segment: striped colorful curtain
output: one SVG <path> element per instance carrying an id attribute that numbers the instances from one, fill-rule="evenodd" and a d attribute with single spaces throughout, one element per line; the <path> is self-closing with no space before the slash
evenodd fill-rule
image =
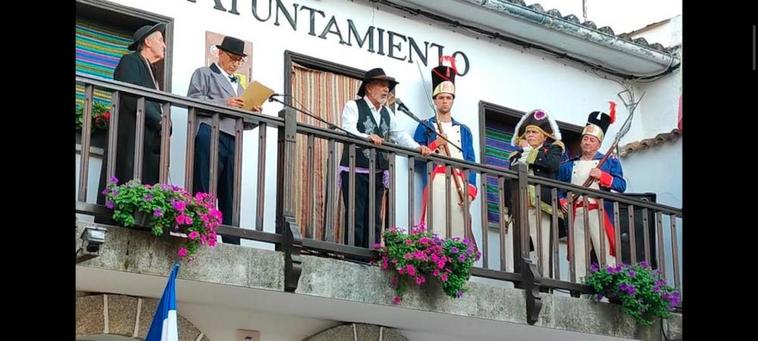
<path id="1" fill-rule="evenodd" d="M 131 35 L 128 33 L 116 31 L 111 28 L 101 26 L 88 22 L 77 19 L 75 29 L 75 46 L 76 50 L 75 61 L 76 71 L 92 75 L 109 79 L 113 79 L 113 72 L 121 56 L 129 52 L 127 47 L 131 41 Z M 111 100 L 111 96 L 110 92 L 101 90 L 96 90 L 94 96 L 95 101 L 110 106 Z M 76 86 L 76 101 L 77 105 L 82 105 L 84 98 L 84 87 L 78 83 Z"/>
<path id="2" fill-rule="evenodd" d="M 324 225 L 324 216 L 326 201 L 326 180 L 328 149 L 327 140 L 315 139 L 314 146 L 314 158 L 312 163 L 307 163 L 307 136 L 297 135 L 297 164 L 293 178 L 297 180 L 294 186 L 296 206 L 295 216 L 304 237 L 323 240 L 325 236 Z M 360 84 L 360 80 L 326 71 L 316 70 L 294 63 L 291 72 L 292 96 L 292 105 L 299 108 L 338 126 L 341 124 L 341 113 L 345 103 L 355 98 Z M 334 228 L 336 240 L 341 241 L 339 230 L 341 225 L 342 209 L 342 203 L 338 188 L 335 198 L 339 201 L 338 210 L 334 217 L 335 224 Z M 298 122 L 324 128 L 329 128 L 324 124 L 306 115 L 298 114 Z M 308 186 L 308 175 L 314 173 L 313 193 L 305 193 Z M 342 146 L 338 142 L 336 150 L 337 165 L 342 151 Z M 312 229 L 315 235 L 310 235 Z M 314 222 L 313 229 L 310 221 Z"/>
<path id="3" fill-rule="evenodd" d="M 493 120 L 488 122 L 485 131 L 485 153 L 483 160 L 485 164 L 505 169 L 509 169 L 508 158 L 509 154 L 517 149 L 511 145 L 511 141 L 514 131 L 514 127 L 503 122 Z M 487 181 L 487 201 L 488 223 L 499 224 L 499 199 L 497 177 L 488 176 Z"/>

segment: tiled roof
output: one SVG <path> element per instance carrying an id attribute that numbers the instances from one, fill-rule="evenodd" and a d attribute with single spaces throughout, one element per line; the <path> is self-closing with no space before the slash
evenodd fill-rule
<path id="1" fill-rule="evenodd" d="M 658 145 L 670 141 L 675 141 L 682 135 L 682 131 L 679 129 L 674 129 L 670 132 L 666 133 L 661 133 L 652 138 L 649 138 L 625 144 L 625 145 L 619 148 L 619 152 L 621 157 L 625 157 L 632 153 L 637 151 L 641 151 L 647 149 L 652 146 Z"/>
<path id="2" fill-rule="evenodd" d="M 598 29 L 595 23 L 589 20 L 582 22 L 580 20 L 576 15 L 570 14 L 563 16 L 559 10 L 555 9 L 546 10 L 538 3 L 536 3 L 526 6 L 524 0 L 499 0 L 502 1 L 507 2 L 530 8 L 535 11 L 578 24 L 590 29 L 602 32 L 639 45 L 661 51 L 667 53 L 673 53 L 673 47 L 665 47 L 659 43 L 650 43 L 644 38 L 631 39 L 631 33 L 623 33 L 616 35 L 612 29 L 608 26 L 599 27 Z"/>

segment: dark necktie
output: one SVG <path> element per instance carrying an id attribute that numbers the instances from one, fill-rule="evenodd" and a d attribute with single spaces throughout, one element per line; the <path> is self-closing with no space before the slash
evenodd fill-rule
<path id="1" fill-rule="evenodd" d="M 229 76 L 229 80 L 233 83 L 236 83 L 237 80 L 235 76 Z"/>

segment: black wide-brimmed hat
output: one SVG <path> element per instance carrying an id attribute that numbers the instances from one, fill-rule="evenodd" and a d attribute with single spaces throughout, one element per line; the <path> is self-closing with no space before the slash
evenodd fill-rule
<path id="1" fill-rule="evenodd" d="M 244 41 L 230 36 L 226 36 L 220 45 L 216 45 L 216 47 L 226 52 L 245 57 L 248 56 L 244 52 Z"/>
<path id="2" fill-rule="evenodd" d="M 159 31 L 164 32 L 166 24 L 162 23 L 159 23 L 154 25 L 145 25 L 139 28 L 133 35 L 133 42 L 128 46 L 128 50 L 135 51 L 141 42 L 148 36 L 155 31 Z"/>
<path id="3" fill-rule="evenodd" d="M 377 80 L 389 81 L 389 89 L 391 92 L 398 83 L 395 79 L 391 77 L 386 75 L 382 68 L 375 68 L 366 72 L 363 79 L 357 94 L 359 97 L 363 97 L 365 94 L 365 89 L 367 84 L 372 81 Z"/>

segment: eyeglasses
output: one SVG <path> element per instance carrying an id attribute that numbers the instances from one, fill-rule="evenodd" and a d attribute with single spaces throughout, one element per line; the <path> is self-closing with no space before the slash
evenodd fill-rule
<path id="1" fill-rule="evenodd" d="M 240 63 L 245 63 L 246 59 L 246 57 L 237 55 L 224 51 L 225 54 L 230 57 L 231 62 Z"/>

